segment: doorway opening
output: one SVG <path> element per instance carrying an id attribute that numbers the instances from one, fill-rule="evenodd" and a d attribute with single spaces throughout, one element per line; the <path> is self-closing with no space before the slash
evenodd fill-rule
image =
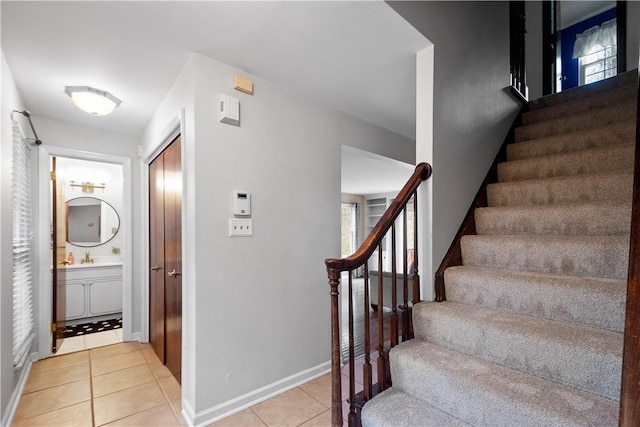
<path id="1" fill-rule="evenodd" d="M 342 146 L 341 163 L 341 254 L 343 258 L 353 254 L 363 242 L 414 171 L 415 166 L 410 164 L 347 146 Z M 371 320 L 377 315 L 376 310 L 381 309 L 387 315 L 392 309 L 371 304 L 364 307 L 365 282 L 364 277 L 364 266 L 354 271 L 351 278 L 351 292 L 353 300 L 354 332 L 355 336 L 363 337 L 364 331 L 364 320 L 368 315 L 371 321 L 371 337 L 377 337 L 377 322 Z M 341 278 L 341 314 L 342 318 L 341 345 L 342 359 L 346 360 L 348 356 L 348 343 L 349 331 L 347 319 L 349 315 L 349 276 L 345 271 Z M 388 236 L 383 241 L 382 250 L 383 272 L 391 271 L 391 240 Z M 364 354 L 364 341 L 360 339 L 355 342 L 355 357 Z M 377 268 L 377 249 L 369 262 L 369 274 L 374 273 Z M 395 225 L 398 232 L 396 239 L 401 239 L 404 228 L 400 217 Z M 398 273 L 402 273 L 402 251 L 397 251 L 398 260 Z M 413 261 L 413 247 L 408 247 L 408 255 Z M 409 218 L 413 225 L 412 211 Z M 395 247 L 403 247 L 400 243 Z M 411 225 L 407 230 L 413 230 Z"/>
<path id="2" fill-rule="evenodd" d="M 545 32 L 544 37 L 545 66 L 543 89 L 545 95 L 562 91 L 613 77 L 626 70 L 626 2 L 614 1 L 574 2 L 566 1 L 544 2 L 543 15 Z"/>
<path id="3" fill-rule="evenodd" d="M 39 212 L 38 227 L 40 236 L 51 236 L 40 240 L 38 245 L 40 262 L 39 318 L 40 332 L 38 338 L 41 356 L 58 355 L 112 344 L 131 339 L 131 206 L 125 203 L 130 194 L 130 158 L 53 147 L 41 146 L 39 150 Z"/>

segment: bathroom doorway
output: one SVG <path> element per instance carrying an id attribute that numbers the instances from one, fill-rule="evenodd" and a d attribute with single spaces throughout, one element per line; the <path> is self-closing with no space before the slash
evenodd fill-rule
<path id="1" fill-rule="evenodd" d="M 124 202 L 130 191 L 130 168 L 128 159 L 112 156 L 48 147 L 40 147 L 40 203 L 39 228 L 41 236 L 51 236 L 39 242 L 40 260 L 51 260 L 40 264 L 40 318 L 41 332 L 38 339 L 44 356 L 47 347 L 56 355 L 122 342 L 126 338 L 123 328 L 131 324 L 130 302 L 125 297 L 131 294 L 130 267 L 130 207 Z"/>

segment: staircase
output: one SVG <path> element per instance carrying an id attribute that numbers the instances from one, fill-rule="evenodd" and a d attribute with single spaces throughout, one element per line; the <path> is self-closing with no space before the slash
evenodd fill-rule
<path id="1" fill-rule="evenodd" d="M 475 210 L 476 234 L 461 237 L 462 266 L 448 268 L 445 273 L 446 302 L 422 302 L 412 308 L 415 338 L 400 344 L 389 351 L 392 387 L 375 396 L 362 409 L 363 426 L 411 425 L 458 426 L 535 426 L 576 425 L 613 426 L 618 424 L 626 287 L 628 260 L 636 118 L 637 76 L 636 70 L 609 80 L 533 101 L 515 133 L 516 142 L 507 147 L 507 162 L 498 165 L 498 182 L 487 187 L 488 207 Z"/>

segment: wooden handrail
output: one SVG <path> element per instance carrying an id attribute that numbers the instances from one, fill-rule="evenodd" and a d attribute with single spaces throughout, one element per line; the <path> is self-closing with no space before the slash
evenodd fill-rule
<path id="1" fill-rule="evenodd" d="M 629 266 L 627 289 L 626 310 L 622 372 L 619 424 L 624 427 L 640 426 L 640 278 L 640 82 L 639 80 L 638 89 L 636 136 L 633 193 L 630 241 Z"/>
<path id="2" fill-rule="evenodd" d="M 378 252 L 377 317 L 378 332 L 377 357 L 378 386 L 375 391 L 379 392 L 391 386 L 387 346 L 383 329 L 383 271 L 382 264 L 383 240 L 391 228 L 392 232 L 392 294 L 390 348 L 398 344 L 398 311 L 401 311 L 402 333 L 402 341 L 412 337 L 412 330 L 410 322 L 411 308 L 408 303 L 407 264 L 407 231 L 406 208 L 410 201 L 414 199 L 414 252 L 417 256 L 417 190 L 420 184 L 431 176 L 432 168 L 428 163 L 419 163 L 414 172 L 357 251 L 347 258 L 325 260 L 329 280 L 331 301 L 332 373 L 332 426 L 342 426 L 341 342 L 339 296 L 340 276 L 343 271 L 352 271 L 364 265 L 364 337 L 365 347 L 363 371 L 363 390 L 360 397 L 356 397 L 354 385 L 354 357 L 353 344 L 354 338 L 353 315 L 352 280 L 351 273 L 349 277 L 348 321 L 349 325 L 349 389 L 350 409 L 348 422 L 350 427 L 360 425 L 359 412 L 360 404 L 371 398 L 374 392 L 372 385 L 372 366 L 370 362 L 370 353 L 371 349 L 369 319 L 369 273 L 367 263 L 377 248 Z M 403 227 L 405 235 L 403 249 L 403 286 L 402 305 L 398 305 L 398 295 L 396 295 L 395 220 L 403 213 Z M 417 257 L 414 255 L 412 281 L 412 304 L 419 302 L 419 281 Z"/>
<path id="3" fill-rule="evenodd" d="M 432 172 L 431 166 L 427 163 L 420 163 L 416 167 L 414 172 L 402 189 L 357 251 L 352 255 L 348 257 L 340 259 L 326 259 L 325 263 L 330 276 L 332 271 L 339 276 L 340 272 L 345 271 L 352 270 L 361 266 L 369 259 L 380 243 L 396 219 L 410 200 L 413 194 L 422 182 L 430 177 Z"/>

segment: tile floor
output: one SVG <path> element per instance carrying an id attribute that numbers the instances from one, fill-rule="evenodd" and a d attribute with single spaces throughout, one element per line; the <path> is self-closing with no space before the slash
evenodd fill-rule
<path id="1" fill-rule="evenodd" d="M 123 342 L 122 333 L 122 329 L 115 329 L 112 330 L 85 335 L 77 336 L 64 339 L 56 355 L 57 356 L 70 353 L 118 343 Z"/>
<path id="2" fill-rule="evenodd" d="M 165 366 L 161 364 L 150 345 L 136 342 L 123 342 L 96 348 L 78 351 L 38 361 L 33 364 L 13 421 L 14 426 L 186 426 L 181 414 L 180 386 Z M 322 376 L 212 424 L 210 426 L 331 426 L 331 382 L 330 373 Z M 343 396 L 348 388 L 345 375 L 343 375 Z M 348 405 L 343 401 L 343 415 L 347 415 Z M 349 371 L 345 366 L 342 373 Z"/>

